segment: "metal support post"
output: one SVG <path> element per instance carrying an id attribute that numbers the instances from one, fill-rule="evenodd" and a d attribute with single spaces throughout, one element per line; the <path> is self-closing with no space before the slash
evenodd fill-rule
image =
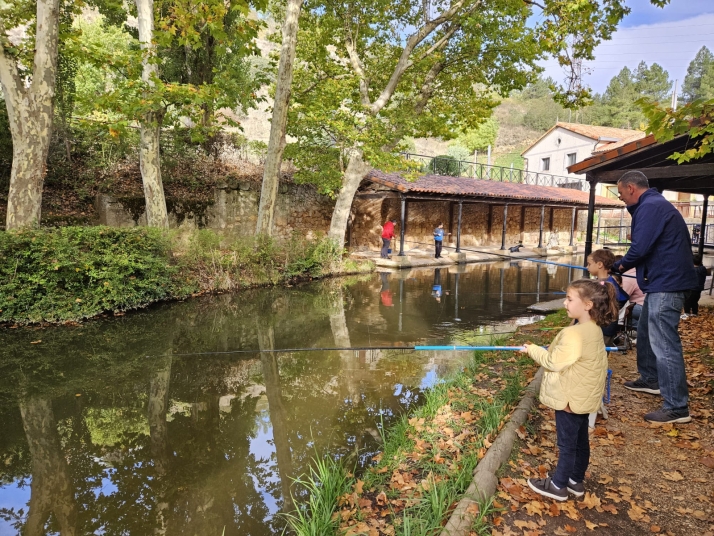
<path id="1" fill-rule="evenodd" d="M 400 230 L 400 248 L 398 256 L 405 256 L 404 251 L 404 244 L 405 226 L 406 204 L 406 199 L 402 194 L 401 199 L 401 207 Z"/>
<path id="2" fill-rule="evenodd" d="M 463 203 L 459 200 L 458 207 L 457 232 L 456 247 L 456 253 L 460 253 L 460 240 L 461 236 L 462 214 L 462 209 Z"/>
<path id="3" fill-rule="evenodd" d="M 708 200 L 709 196 L 705 194 L 702 207 L 702 216 L 700 230 L 700 234 L 698 248 L 698 254 L 701 258 L 703 255 L 704 245 L 705 241 L 706 229 L 707 216 L 708 208 Z"/>
<path id="4" fill-rule="evenodd" d="M 569 246 L 574 246 L 574 235 L 576 219 L 576 213 L 577 209 L 573 206 L 572 213 L 571 224 L 570 235 L 570 239 Z"/>
<path id="5" fill-rule="evenodd" d="M 600 233 L 601 223 L 602 213 L 602 209 L 598 209 L 598 219 L 596 237 L 595 244 L 599 244 Z"/>
<path id="6" fill-rule="evenodd" d="M 585 261 L 587 264 L 587 258 L 592 252 L 592 243 L 593 225 L 595 205 L 595 199 L 596 183 L 594 180 L 590 180 L 590 186 L 588 206 L 585 246 Z M 598 218 L 598 235 L 599 237 L 600 218 Z"/>
<path id="7" fill-rule="evenodd" d="M 618 243 L 623 243 L 623 239 L 622 232 L 623 228 L 624 212 L 625 209 L 621 209 L 619 225 L 618 234 Z"/>
<path id="8" fill-rule="evenodd" d="M 506 249 L 505 245 L 506 239 L 507 225 L 507 221 L 508 205 L 506 204 L 504 205 L 503 216 L 502 237 L 501 250 L 505 250 Z"/>
<path id="9" fill-rule="evenodd" d="M 539 230 L 539 235 L 538 248 L 542 248 L 543 229 L 544 225 L 545 208 L 545 204 L 541 208 L 541 212 Z"/>

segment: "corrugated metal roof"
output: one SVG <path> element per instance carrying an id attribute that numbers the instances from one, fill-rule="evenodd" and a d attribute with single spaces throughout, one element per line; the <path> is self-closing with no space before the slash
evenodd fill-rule
<path id="1" fill-rule="evenodd" d="M 371 181 L 401 192 L 417 194 L 417 193 L 470 198 L 483 198 L 495 201 L 525 201 L 588 206 L 589 193 L 574 189 L 474 179 L 465 177 L 458 177 L 438 175 L 425 175 L 414 181 L 408 181 L 397 173 L 388 173 L 374 170 L 365 178 Z M 596 206 L 601 207 L 623 208 L 625 204 L 618 200 L 611 199 L 596 195 L 595 202 Z"/>

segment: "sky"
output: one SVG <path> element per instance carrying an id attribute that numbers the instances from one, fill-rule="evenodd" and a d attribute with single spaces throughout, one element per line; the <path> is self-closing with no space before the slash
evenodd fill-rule
<path id="1" fill-rule="evenodd" d="M 622 20 L 611 41 L 604 42 L 595 49 L 595 60 L 586 63 L 589 72 L 583 79 L 596 93 L 603 93 L 611 79 L 625 66 L 634 69 L 641 60 L 649 64 L 657 63 L 669 72 L 671 81 L 677 80 L 680 89 L 689 63 L 704 45 L 714 52 L 714 0 L 673 0 L 664 8 L 656 8 L 647 0 L 626 0 L 632 12 Z M 550 76 L 562 84 L 565 74 L 554 60 L 540 63 L 546 69 L 542 76 Z"/>

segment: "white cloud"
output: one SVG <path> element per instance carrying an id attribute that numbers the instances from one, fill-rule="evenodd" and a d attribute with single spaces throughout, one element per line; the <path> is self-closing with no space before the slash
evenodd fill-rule
<path id="1" fill-rule="evenodd" d="M 591 87 L 594 92 L 601 93 L 605 90 L 610 80 L 614 76 L 624 67 L 635 68 L 640 61 L 644 61 L 649 65 L 657 63 L 667 70 L 672 80 L 677 79 L 680 88 L 688 65 L 702 46 L 706 46 L 714 53 L 714 12 L 680 20 L 620 28 L 614 33 L 611 41 L 604 42 L 595 49 L 595 60 L 587 63 L 589 73 L 584 76 L 585 83 Z M 550 76 L 561 83 L 565 74 L 553 59 L 540 64 L 545 68 L 544 76 Z"/>

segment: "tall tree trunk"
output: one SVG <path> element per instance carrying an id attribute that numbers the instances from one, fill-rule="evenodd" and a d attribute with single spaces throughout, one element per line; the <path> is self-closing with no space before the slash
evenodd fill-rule
<path id="1" fill-rule="evenodd" d="M 368 172 L 370 167 L 363 159 L 363 153 L 359 150 L 355 150 L 350 157 L 344 176 L 343 185 L 338 195 L 335 207 L 333 211 L 328 237 L 340 245 L 344 243 L 348 220 L 355 194 L 360 185 L 361 181 Z"/>
<path id="2" fill-rule="evenodd" d="M 285 144 L 285 135 L 295 56 L 300 12 L 303 0 L 288 0 L 286 15 L 282 30 L 282 42 L 270 134 L 267 154 L 264 171 L 256 230 L 256 234 L 272 235 L 274 215 L 277 198 L 281 165 Z"/>
<path id="3" fill-rule="evenodd" d="M 20 402 L 20 408 L 24 429 L 32 459 L 32 479 L 30 500 L 24 534 L 28 536 L 39 536 L 45 534 L 45 525 L 52 512 L 58 523 L 62 536 L 72 536 L 78 533 L 76 525 L 77 521 L 77 507 L 68 465 L 60 444 L 60 440 L 50 400 L 42 397 L 31 397 Z"/>
<path id="4" fill-rule="evenodd" d="M 36 10 L 36 25 L 35 48 L 32 69 L 32 80 L 27 86 L 25 78 L 20 76 L 17 61 L 7 53 L 0 41 L 0 81 L 6 104 L 13 143 L 13 155 L 6 221 L 6 230 L 39 225 L 41 213 L 42 191 L 52 125 L 58 50 L 59 16 L 59 0 L 38 0 Z M 0 33 L 5 37 L 7 29 L 0 19 Z"/>
<path id="5" fill-rule="evenodd" d="M 153 111 L 145 114 L 140 123 L 140 146 L 139 151 L 141 172 L 145 196 L 147 223 L 148 227 L 168 228 L 168 217 L 160 166 L 160 131 L 162 116 L 159 112 Z M 154 86 L 153 78 L 158 75 L 158 69 L 153 60 L 154 50 L 153 38 L 154 20 L 154 0 L 136 0 L 139 37 L 141 47 L 144 52 L 143 62 L 142 79 L 150 88 Z"/>

